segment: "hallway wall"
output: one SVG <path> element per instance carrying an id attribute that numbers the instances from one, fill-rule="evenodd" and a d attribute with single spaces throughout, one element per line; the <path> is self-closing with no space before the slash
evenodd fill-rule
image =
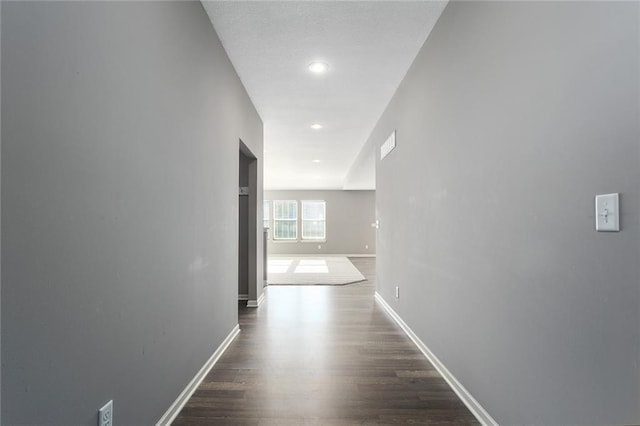
<path id="1" fill-rule="evenodd" d="M 378 265 L 379 293 L 499 424 L 627 424 L 640 422 L 640 313 L 640 205 L 639 4 L 635 2 L 471 2 L 450 2 L 369 139 L 376 149 L 397 129 L 397 148 L 377 164 Z M 594 195 L 620 191 L 622 233 L 597 233 L 594 229 Z M 395 299 L 393 287 L 400 286 L 400 300 Z"/>
<path id="2" fill-rule="evenodd" d="M 96 425 L 98 408 L 113 398 L 115 424 L 154 424 L 237 324 L 238 242 L 238 146 L 240 137 L 260 159 L 259 188 L 262 193 L 262 123 L 224 51 L 200 2 L 2 2 L 2 419 L 4 424 L 53 424 Z"/>

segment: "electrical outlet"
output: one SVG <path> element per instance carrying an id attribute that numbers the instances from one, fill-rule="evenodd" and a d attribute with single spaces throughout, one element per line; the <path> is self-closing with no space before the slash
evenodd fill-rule
<path id="1" fill-rule="evenodd" d="M 369 246 L 367 245 L 365 245 L 365 249 L 369 249 Z"/>
<path id="2" fill-rule="evenodd" d="M 395 295 L 396 299 L 399 299 L 400 293 L 399 286 L 396 286 L 395 289 Z"/>
<path id="3" fill-rule="evenodd" d="M 321 249 L 321 245 L 318 245 L 318 249 Z"/>
<path id="4" fill-rule="evenodd" d="M 108 402 L 101 408 L 99 410 L 99 419 L 98 426 L 113 426 L 113 399 Z"/>

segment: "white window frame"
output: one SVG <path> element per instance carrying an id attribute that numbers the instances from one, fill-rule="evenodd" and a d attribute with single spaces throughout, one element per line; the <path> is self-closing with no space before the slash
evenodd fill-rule
<path id="1" fill-rule="evenodd" d="M 302 241 L 313 242 L 326 241 L 326 223 L 327 219 L 326 214 L 326 200 L 301 200 L 300 208 L 301 210 L 301 231 Z M 323 225 L 323 237 L 313 237 L 305 236 L 305 222 L 306 220 L 304 216 L 304 203 L 321 203 L 323 207 L 323 213 L 324 219 L 322 219 Z M 307 221 L 319 221 L 321 220 L 315 219 L 310 219 Z"/>
<path id="2" fill-rule="evenodd" d="M 297 200 L 273 200 L 272 204 L 273 212 L 273 227 L 272 236 L 274 241 L 298 241 L 298 220 L 299 214 L 298 210 L 299 208 L 299 204 Z M 295 209 L 296 215 L 295 219 L 278 219 L 276 216 L 276 204 L 279 203 L 295 203 Z M 282 238 L 277 235 L 277 229 L 278 231 L 277 222 L 279 221 L 284 221 L 295 222 L 294 231 L 295 229 L 295 236 L 291 238 Z"/>

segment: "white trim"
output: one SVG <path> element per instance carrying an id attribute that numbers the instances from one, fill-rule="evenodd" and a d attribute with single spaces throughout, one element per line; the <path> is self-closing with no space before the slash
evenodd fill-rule
<path id="1" fill-rule="evenodd" d="M 250 308 L 256 308 L 260 306 L 264 300 L 265 296 L 265 292 L 264 289 L 262 293 L 256 302 L 256 300 L 248 300 L 247 303 L 247 307 Z"/>
<path id="2" fill-rule="evenodd" d="M 445 366 L 429 349 L 402 319 L 387 303 L 377 291 L 375 293 L 375 299 L 395 321 L 406 334 L 414 343 L 442 376 L 449 385 L 480 423 L 487 426 L 498 426 L 498 424 L 490 415 Z"/>
<path id="3" fill-rule="evenodd" d="M 239 294 L 238 296 L 238 300 L 241 301 L 245 301 L 249 300 L 249 295 L 247 294 Z"/>
<path id="4" fill-rule="evenodd" d="M 206 376 L 235 338 L 240 332 L 239 325 L 236 325 L 233 329 L 221 344 L 176 399 L 162 417 L 157 421 L 156 426 L 162 426 L 169 425 L 173 422 L 192 395 Z"/>

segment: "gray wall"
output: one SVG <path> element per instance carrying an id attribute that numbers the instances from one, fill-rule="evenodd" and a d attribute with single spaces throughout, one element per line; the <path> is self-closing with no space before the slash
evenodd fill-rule
<path id="1" fill-rule="evenodd" d="M 329 190 L 322 191 L 310 190 L 276 190 L 264 192 L 264 200 L 321 200 L 326 200 L 326 242 L 274 242 L 271 233 L 268 243 L 268 254 L 347 254 L 374 255 L 376 251 L 375 230 L 371 227 L 371 223 L 375 222 L 375 191 L 351 191 Z M 298 238 L 301 238 L 301 216 L 299 211 L 298 224 Z M 273 216 L 273 204 L 270 203 L 271 217 Z M 300 202 L 297 206 L 300 210 Z"/>
<path id="2" fill-rule="evenodd" d="M 237 323 L 238 185 L 239 137 L 260 157 L 262 152 L 262 123 L 230 63 L 200 2 L 83 3 L 77 2 L 2 2 L 2 251 L 5 255 L 2 271 L 2 419 L 5 424 L 96 425 L 98 407 L 114 398 L 115 425 L 151 424 L 159 418 Z"/>
<path id="3" fill-rule="evenodd" d="M 378 291 L 489 413 L 501 424 L 640 424 L 639 324 L 640 272 L 639 191 L 640 177 L 639 4 L 635 2 L 450 2 L 368 141 L 378 147 L 397 128 L 397 149 L 377 165 L 377 214 L 382 224 L 378 236 Z M 622 233 L 594 232 L 594 195 L 621 192 Z M 393 296 L 396 284 L 401 288 L 399 301 Z"/>

